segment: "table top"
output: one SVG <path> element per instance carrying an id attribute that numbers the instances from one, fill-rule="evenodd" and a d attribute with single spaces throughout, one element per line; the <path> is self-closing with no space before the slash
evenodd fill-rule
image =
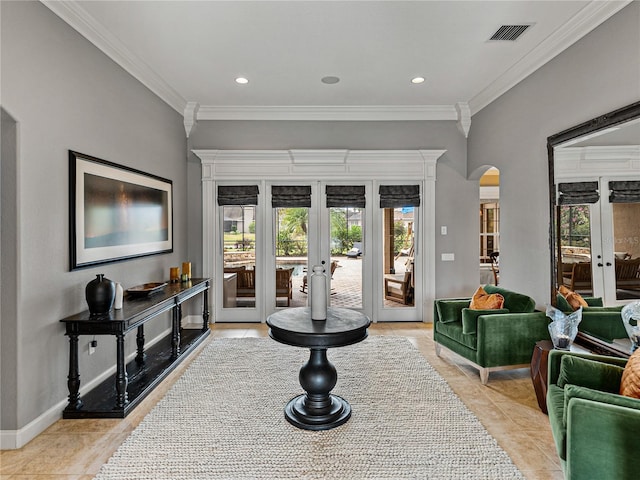
<path id="1" fill-rule="evenodd" d="M 165 304 L 170 307 L 177 302 L 181 302 L 200 292 L 209 288 L 209 278 L 194 278 L 187 282 L 169 283 L 162 289 L 156 293 L 149 295 L 134 296 L 132 295 L 126 295 L 123 301 L 123 308 L 118 310 L 113 309 L 106 314 L 97 316 L 91 316 L 87 310 L 67 317 L 59 321 L 65 323 L 85 323 L 89 324 L 118 322 L 127 323 L 152 314 L 158 309 L 164 308 Z"/>
<path id="2" fill-rule="evenodd" d="M 364 340 L 368 336 L 367 329 L 371 322 L 367 316 L 359 312 L 350 309 L 330 307 L 327 310 L 327 320 L 311 320 L 311 307 L 295 307 L 281 310 L 269 316 L 266 323 L 270 328 L 269 335 L 278 342 L 290 345 L 311 348 L 326 348 L 350 345 Z"/>

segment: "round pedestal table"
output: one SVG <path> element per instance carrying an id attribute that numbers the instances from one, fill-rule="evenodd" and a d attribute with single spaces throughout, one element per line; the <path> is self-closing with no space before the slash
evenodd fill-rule
<path id="1" fill-rule="evenodd" d="M 328 307 L 326 320 L 312 320 L 309 306 L 281 310 L 269 316 L 266 323 L 270 327 L 269 334 L 271 338 L 281 343 L 298 347 L 309 348 L 310 354 L 308 362 L 303 365 L 299 373 L 299 381 L 306 393 L 294 397 L 285 407 L 285 418 L 293 425 L 299 428 L 309 430 L 327 430 L 343 424 L 351 417 L 351 407 L 345 399 L 330 393 L 337 383 L 337 370 L 327 359 L 327 349 L 346 346 L 360 342 L 368 336 L 367 328 L 370 324 L 369 318 L 365 315 L 349 309 Z"/>

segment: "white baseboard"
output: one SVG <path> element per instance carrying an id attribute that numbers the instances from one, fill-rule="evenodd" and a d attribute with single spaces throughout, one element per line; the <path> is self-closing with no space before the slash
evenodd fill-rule
<path id="1" fill-rule="evenodd" d="M 0 430 L 0 450 L 18 449 L 22 447 L 57 421 L 62 418 L 62 412 L 68 403 L 68 399 L 66 398 L 57 403 L 25 426 L 17 430 Z M 80 396 L 90 391 L 96 386 L 109 377 L 114 375 L 116 371 L 115 363 L 114 365 L 92 380 L 80 387 Z M 157 343 L 171 333 L 171 328 L 168 328 L 157 336 L 149 341 L 145 342 L 145 347 L 150 347 Z M 135 358 L 137 352 L 135 350 L 125 358 L 127 363 Z M 191 322 L 182 324 L 185 329 Z M 202 324 L 202 317 L 193 316 L 200 319 L 200 327 Z"/>

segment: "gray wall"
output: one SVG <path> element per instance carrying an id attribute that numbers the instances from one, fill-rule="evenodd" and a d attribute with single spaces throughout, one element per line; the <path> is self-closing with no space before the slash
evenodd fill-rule
<path id="1" fill-rule="evenodd" d="M 18 214 L 15 200 L 17 180 L 17 153 L 18 132 L 16 122 L 4 109 L 0 108 L 1 149 L 0 154 L 1 161 L 0 182 L 1 201 L 0 254 L 0 373 L 2 387 L 0 391 L 0 424 L 15 429 L 17 420 L 15 416 L 17 399 L 11 390 L 4 385 L 16 385 L 17 379 L 17 365 L 14 360 L 17 354 L 17 324 L 14 320 L 17 315 L 17 220 Z"/>
<path id="2" fill-rule="evenodd" d="M 600 115 L 640 100 L 640 2 L 634 2 L 488 106 L 473 116 L 469 141 L 468 166 L 470 173 L 482 165 L 491 164 L 497 166 L 501 172 L 500 197 L 500 280 L 503 285 L 532 295 L 540 305 L 550 301 L 548 185 L 547 137 Z"/>
<path id="3" fill-rule="evenodd" d="M 59 319 L 85 309 L 84 286 L 99 272 L 127 287 L 167 278 L 169 268 L 187 258 L 186 213 L 186 143 L 182 117 L 78 34 L 39 2 L 0 2 L 2 43 L 2 105 L 17 122 L 19 134 L 17 165 L 18 182 L 12 192 L 3 191 L 3 208 L 8 194 L 18 207 L 17 230 L 17 273 L 6 279 L 3 262 L 2 279 L 16 282 L 17 313 L 10 318 L 2 316 L 3 342 L 5 327 L 17 333 L 17 349 L 2 349 L 2 430 L 20 429 L 67 397 L 68 342 Z M 69 268 L 68 207 L 68 149 L 74 150 L 171 179 L 174 183 L 174 253 L 149 257 L 71 272 Z M 97 352 L 89 358 L 87 350 L 88 337 L 81 337 L 80 374 L 83 385 L 115 364 L 115 337 L 99 337 Z M 149 340 L 170 325 L 168 316 L 153 322 L 145 333 Z M 128 351 L 135 350 L 135 337 L 128 342 Z M 5 366 L 17 374 L 5 377 Z"/>
<path id="4" fill-rule="evenodd" d="M 353 149 L 447 149 L 446 153 L 438 160 L 436 188 L 436 226 L 445 225 L 449 227 L 447 236 L 436 235 L 436 295 L 440 297 L 465 295 L 473 291 L 479 283 L 478 248 L 479 216 L 479 190 L 478 181 L 466 181 L 466 140 L 453 121 L 403 122 L 365 122 L 263 121 L 201 121 L 196 125 L 189 138 L 189 147 L 195 149 Z M 194 196 L 200 184 L 199 159 L 191 154 L 189 161 L 190 196 Z M 190 203 L 190 223 L 196 223 L 201 217 L 201 206 Z M 440 253 L 455 253 L 455 262 L 440 262 Z M 191 248 L 202 250 L 201 242 L 196 245 L 194 239 L 190 239 L 190 255 L 195 258 L 196 252 Z M 201 263 L 201 252 L 198 257 Z"/>

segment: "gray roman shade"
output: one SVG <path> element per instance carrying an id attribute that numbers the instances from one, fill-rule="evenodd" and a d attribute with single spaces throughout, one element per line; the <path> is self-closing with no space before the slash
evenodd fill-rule
<path id="1" fill-rule="evenodd" d="M 560 205 L 567 205 L 590 204 L 596 203 L 599 199 L 598 184 L 597 180 L 592 182 L 584 182 L 562 183 L 558 185 L 559 196 L 558 203 Z"/>
<path id="2" fill-rule="evenodd" d="M 380 208 L 396 208 L 414 206 L 420 206 L 420 185 L 380 185 L 379 189 L 380 201 Z"/>
<path id="3" fill-rule="evenodd" d="M 610 194 L 609 199 L 610 203 L 633 203 L 640 202 L 640 181 L 610 181 L 609 186 Z"/>
<path id="4" fill-rule="evenodd" d="M 328 185 L 326 187 L 326 207 L 329 208 L 334 207 L 343 208 L 347 207 L 358 208 L 365 208 L 366 199 L 365 198 L 365 186 Z"/>
<path id="5" fill-rule="evenodd" d="M 259 191 L 257 185 L 245 185 L 243 186 L 218 186 L 218 193 L 217 197 L 218 205 L 222 206 L 227 205 L 258 205 L 258 197 Z"/>
<path id="6" fill-rule="evenodd" d="M 272 196 L 272 208 L 296 208 L 311 207 L 311 186 L 277 186 L 273 185 L 271 190 Z"/>

